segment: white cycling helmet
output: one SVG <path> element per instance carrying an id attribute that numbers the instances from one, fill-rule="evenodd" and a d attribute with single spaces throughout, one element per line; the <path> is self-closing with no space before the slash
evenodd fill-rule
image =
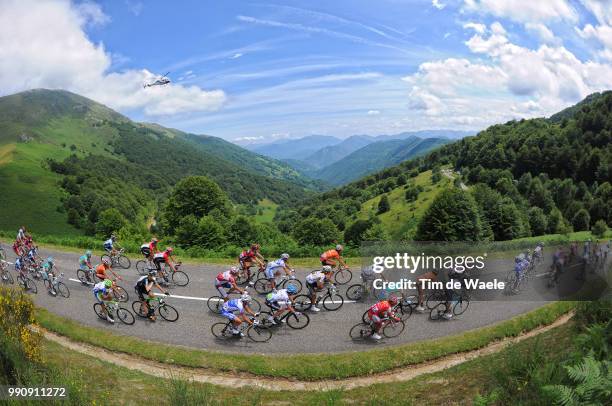
<path id="1" fill-rule="evenodd" d="M 343 246 L 339 244 L 337 245 L 336 246 L 336 251 L 341 251 L 343 250 Z"/>
<path id="2" fill-rule="evenodd" d="M 232 266 L 230 269 L 230 273 L 235 274 L 239 273 L 238 272 L 238 268 L 236 266 Z"/>
<path id="3" fill-rule="evenodd" d="M 286 260 L 290 258 L 288 257 L 290 257 L 288 253 L 284 253 L 281 255 L 281 259 Z"/>
<path id="4" fill-rule="evenodd" d="M 245 293 L 241 295 L 241 299 L 243 302 L 247 302 L 248 303 L 252 300 L 251 296 L 246 293 Z"/>
<path id="5" fill-rule="evenodd" d="M 322 267 L 322 272 L 326 273 L 331 272 L 332 272 L 332 267 L 328 265 L 326 265 Z"/>

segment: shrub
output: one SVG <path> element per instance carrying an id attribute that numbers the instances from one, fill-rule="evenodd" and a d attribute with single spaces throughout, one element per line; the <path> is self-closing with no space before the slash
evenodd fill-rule
<path id="1" fill-rule="evenodd" d="M 294 238 L 302 244 L 307 244 L 321 246 L 336 242 L 339 238 L 339 231 L 333 222 L 328 219 L 319 219 L 310 217 L 303 220 L 297 224 L 294 230 Z"/>
<path id="2" fill-rule="evenodd" d="M 600 219 L 596 222 L 595 223 L 592 228 L 592 233 L 597 237 L 602 238 L 605 234 L 607 231 L 607 225 L 605 221 Z"/>
<path id="3" fill-rule="evenodd" d="M 117 232 L 126 224 L 126 220 L 124 216 L 115 208 L 110 208 L 101 212 L 99 216 L 98 221 L 96 225 L 96 232 L 100 235 L 106 237 L 110 236 L 110 234 Z"/>

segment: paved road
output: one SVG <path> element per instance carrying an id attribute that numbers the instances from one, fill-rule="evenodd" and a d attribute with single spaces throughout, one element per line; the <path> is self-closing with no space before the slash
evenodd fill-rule
<path id="1" fill-rule="evenodd" d="M 129 335 L 172 344 L 225 351 L 268 353 L 309 353 L 355 351 L 446 336 L 492 324 L 526 312 L 545 304 L 547 299 L 554 299 L 552 292 L 546 299 L 538 292 L 544 285 L 544 278 L 536 279 L 532 284 L 540 289 L 528 289 L 520 294 L 520 301 L 502 301 L 472 302 L 465 314 L 447 322 L 433 322 L 428 319 L 428 314 L 413 314 L 407 322 L 405 331 L 399 337 L 378 342 L 353 343 L 348 334 L 351 327 L 358 322 L 368 303 L 346 303 L 339 311 L 331 312 L 310 313 L 311 324 L 305 329 L 300 331 L 292 330 L 286 327 L 278 330 L 268 343 L 254 343 L 247 339 L 224 341 L 219 341 L 210 333 L 210 326 L 215 322 L 225 320 L 208 311 L 205 300 L 200 300 L 216 294 L 212 282 L 217 273 L 227 267 L 216 265 L 184 265 L 183 269 L 190 275 L 190 283 L 187 287 L 171 289 L 173 294 L 184 298 L 170 297 L 167 301 L 179 310 L 180 318 L 175 324 L 159 319 L 154 323 L 138 318 L 134 326 L 126 326 L 118 322 L 113 326 L 99 319 L 94 313 L 92 307 L 94 301 L 90 287 L 83 286 L 76 278 L 78 253 L 40 249 L 41 256 L 53 255 L 59 269 L 67 274 L 65 282 L 72 293 L 69 299 L 49 296 L 40 286 L 38 294 L 32 295 L 36 304 L 44 307 L 57 314 L 74 320 L 86 325 L 108 330 L 118 334 Z M 135 297 L 132 287 L 139 276 L 133 267 L 119 272 L 125 280 L 122 284 L 130 295 L 129 309 Z M 500 261 L 495 268 L 509 270 L 510 263 Z M 298 268 L 297 273 L 302 280 L 309 270 Z M 11 262 L 15 259 L 3 244 Z M 357 283 L 358 275 L 354 275 L 353 283 Z M 545 264 L 539 270 L 543 273 Z M 342 295 L 346 287 L 341 287 Z"/>

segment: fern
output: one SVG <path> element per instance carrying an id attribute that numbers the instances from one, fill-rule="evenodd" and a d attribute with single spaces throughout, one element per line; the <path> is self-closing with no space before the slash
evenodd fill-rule
<path id="1" fill-rule="evenodd" d="M 585 405 L 602 405 L 607 404 L 612 396 L 612 366 L 610 361 L 599 361 L 595 359 L 593 352 L 583 358 L 581 363 L 571 366 L 564 366 L 569 378 L 575 385 L 550 385 L 543 388 L 544 391 L 551 396 L 555 403 L 562 406 Z"/>

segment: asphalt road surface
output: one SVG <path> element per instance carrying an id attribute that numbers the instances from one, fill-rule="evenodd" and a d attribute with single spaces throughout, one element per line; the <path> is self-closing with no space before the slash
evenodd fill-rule
<path id="1" fill-rule="evenodd" d="M 356 351 L 442 337 L 493 324 L 529 311 L 545 304 L 550 300 L 555 300 L 554 289 L 546 291 L 544 274 L 550 262 L 542 264 L 536 271 L 537 277 L 530 281 L 529 286 L 511 301 L 473 301 L 465 313 L 448 321 L 430 321 L 428 312 L 422 314 L 414 313 L 406 322 L 406 328 L 400 336 L 378 342 L 368 341 L 356 343 L 349 338 L 349 329 L 358 322 L 370 303 L 345 302 L 341 309 L 332 313 L 322 309 L 319 313 L 309 312 L 310 325 L 302 330 L 295 330 L 285 327 L 276 329 L 272 339 L 265 343 L 255 343 L 246 338 L 220 341 L 212 335 L 210 328 L 215 322 L 227 320 L 208 311 L 205 298 L 218 294 L 213 285 L 214 277 L 229 266 L 184 264 L 182 268 L 190 277 L 189 286 L 172 288 L 167 302 L 179 310 L 180 318 L 176 323 L 167 322 L 160 318 L 155 323 L 137 317 L 134 326 L 124 325 L 118 321 L 113 325 L 98 318 L 93 311 L 94 298 L 90 286 L 83 286 L 76 277 L 79 253 L 40 249 L 40 255 L 44 258 L 52 254 L 59 270 L 65 273 L 64 282 L 69 287 L 71 295 L 68 299 L 50 296 L 38 281 L 38 294 L 31 295 L 35 303 L 59 315 L 93 327 L 104 329 L 120 335 L 128 335 L 165 343 L 222 351 L 253 353 L 311 353 Z M 133 287 L 138 276 L 132 259 L 132 269 L 116 271 L 126 280 L 120 283 L 130 295 L 130 301 L 124 305 L 131 310 L 131 302 L 137 299 Z M 499 260 L 493 268 L 498 269 L 498 278 L 503 279 L 507 270 L 512 269 L 512 260 Z M 339 289 L 343 297 L 347 286 L 359 282 L 359 271 L 353 271 L 353 280 Z M 296 269 L 296 274 L 301 281 L 311 269 Z M 14 256 L 8 245 L 3 244 L 9 261 L 14 262 Z M 251 288 L 251 294 L 263 304 L 263 298 Z M 94 263 L 99 262 L 99 257 L 93 257 Z"/>

